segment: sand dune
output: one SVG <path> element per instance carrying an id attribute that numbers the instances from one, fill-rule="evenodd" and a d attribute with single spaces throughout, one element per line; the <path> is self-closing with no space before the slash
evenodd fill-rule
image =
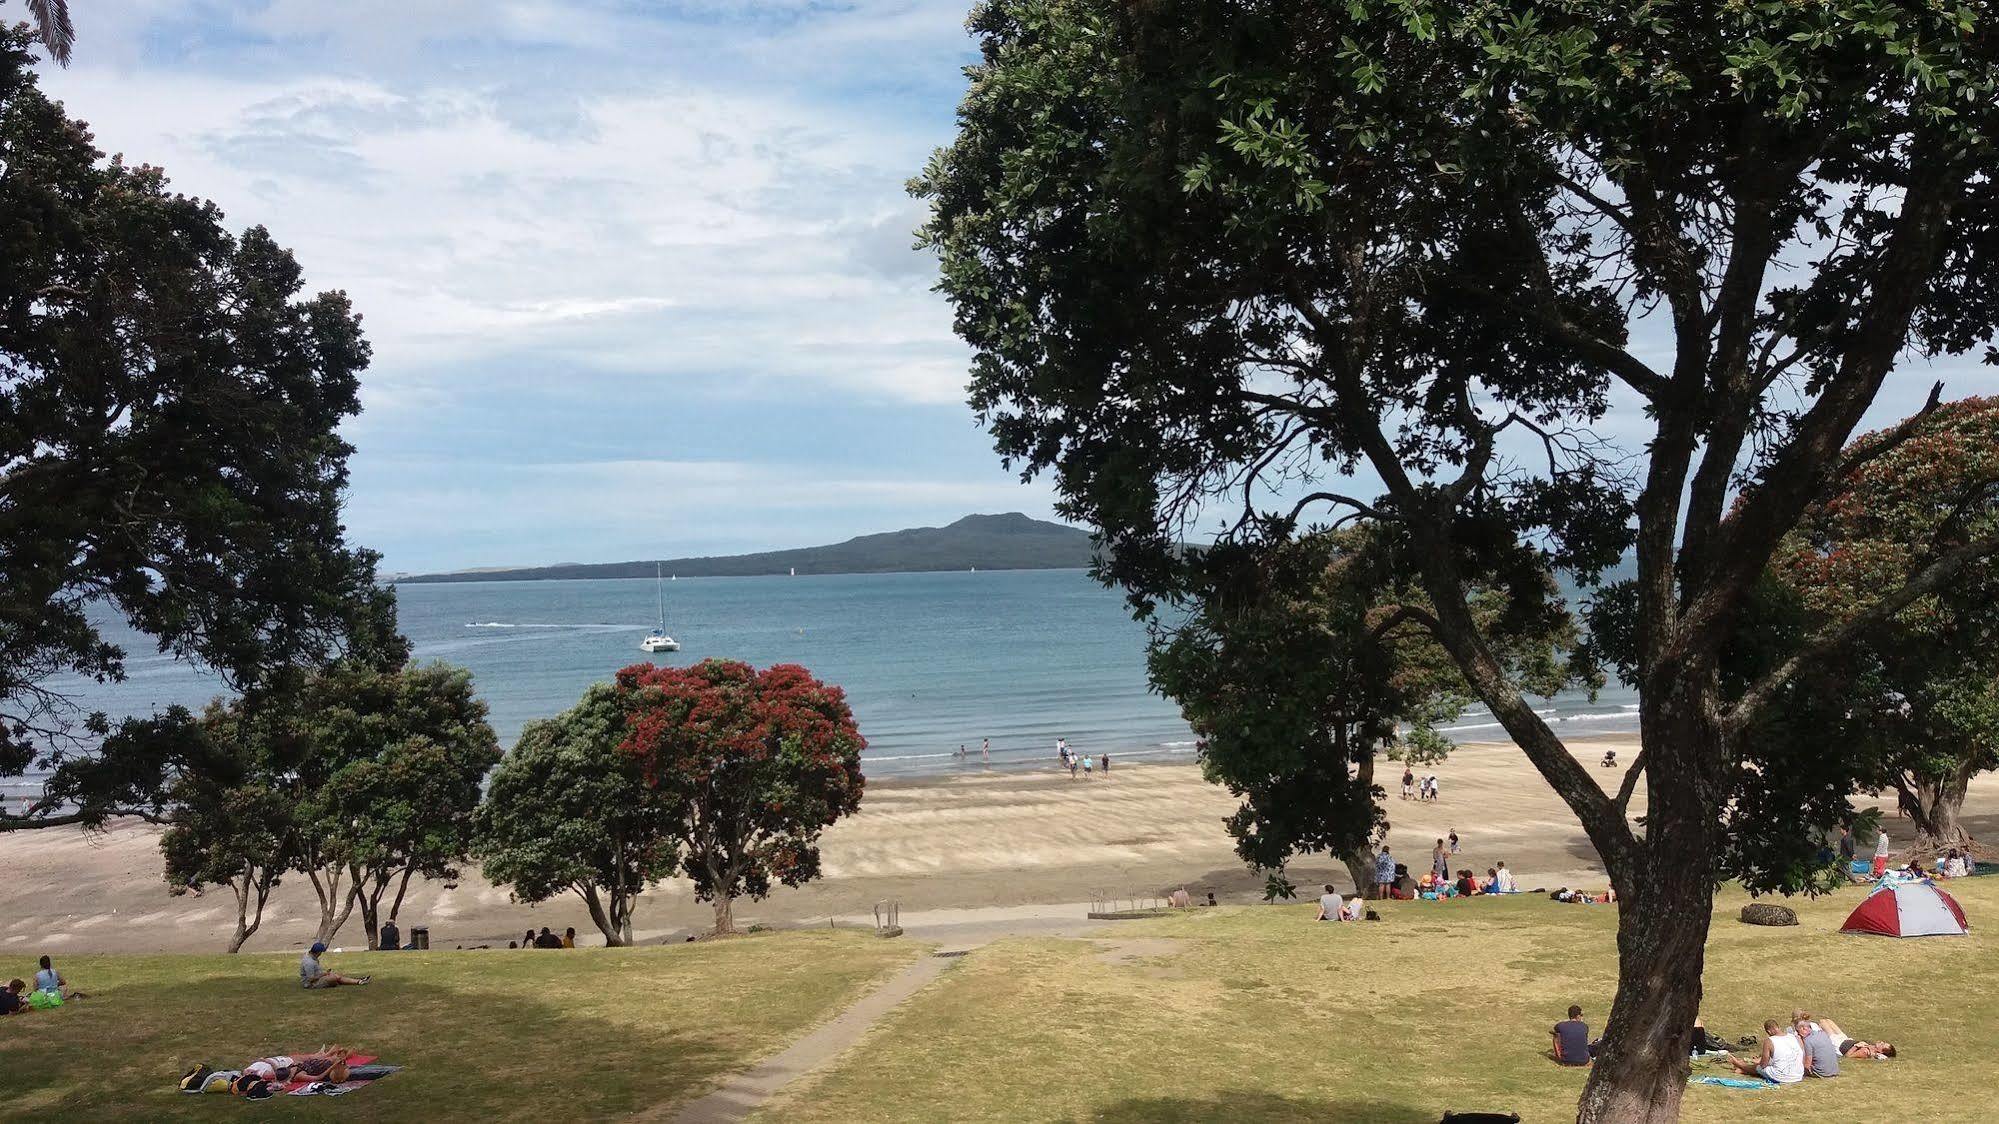
<path id="1" fill-rule="evenodd" d="M 1158 895 L 1178 886 L 1241 901 L 1261 896 L 1262 880 L 1242 867 L 1221 824 L 1235 802 L 1190 765 L 1117 765 L 1109 776 L 1077 781 L 1057 772 L 972 774 L 933 781 L 888 781 L 871 784 L 860 813 L 837 825 L 824 837 L 824 880 L 737 906 L 739 923 L 791 924 L 862 923 L 879 900 L 899 900 L 905 915 L 1008 918 L 1036 913 L 1031 907 Z M 205 951 L 222 949 L 234 922 L 234 900 L 225 887 L 195 896 L 170 897 L 160 875 L 157 827 L 124 822 L 103 834 L 54 829 L 0 836 L 0 953 Z M 1605 881 L 1593 850 L 1564 806 L 1510 745 L 1463 746 L 1438 772 L 1444 799 L 1432 805 L 1389 797 L 1390 846 L 1414 870 L 1425 867 L 1433 840 L 1456 828 L 1465 848 L 1456 864 L 1481 870 L 1504 859 L 1525 886 L 1599 886 Z M 429 925 L 433 946 L 499 944 L 541 925 L 593 934 L 582 906 L 572 897 L 529 908 L 468 870 L 461 883 L 413 886 L 401 918 L 403 926 Z M 318 915 L 306 880 L 294 876 L 279 887 L 246 951 L 294 950 L 309 939 Z M 641 903 L 636 920 L 643 939 L 676 939 L 705 925 L 711 915 L 681 880 L 663 884 Z M 1999 776 L 1977 782 L 1970 809 L 1974 830 L 1999 817 Z M 1290 874 L 1302 886 L 1330 880 L 1347 890 L 1345 868 L 1324 858 L 1296 863 Z M 1576 756 L 1593 766 L 1607 744 L 1632 754 L 1629 738 L 1574 743 Z M 340 944 L 365 942 L 357 917 L 340 933 Z M 1608 790 L 1622 773 L 1591 768 Z M 1908 830 L 1890 816 L 1890 834 Z"/>

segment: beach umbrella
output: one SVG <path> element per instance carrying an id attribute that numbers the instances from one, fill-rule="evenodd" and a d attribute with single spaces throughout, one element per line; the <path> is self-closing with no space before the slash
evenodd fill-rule
<path id="1" fill-rule="evenodd" d="M 1955 900 L 1929 880 L 1883 880 L 1849 916 L 1840 932 L 1901 937 L 1948 935 L 1965 935 L 1969 927 L 1963 911 Z"/>

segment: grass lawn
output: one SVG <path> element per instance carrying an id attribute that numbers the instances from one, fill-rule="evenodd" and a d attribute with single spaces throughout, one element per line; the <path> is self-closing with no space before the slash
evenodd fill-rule
<path id="1" fill-rule="evenodd" d="M 1385 904 L 1382 924 L 1316 925 L 1313 906 L 1206 910 L 1105 928 L 1103 940 L 1014 940 L 979 949 L 878 1026 L 838 1064 L 793 1086 L 756 1119 L 774 1121 L 920 1118 L 931 1120 L 1267 1121 L 1435 1122 L 1445 1110 L 1518 1111 L 1527 1122 L 1571 1120 L 1584 1075 L 1548 1060 L 1549 1029 L 1575 1001 L 1600 1032 L 1614 989 L 1614 915 L 1611 907 L 1564 905 L 1528 895 L 1509 900 Z M 1893 1040 L 1904 1054 L 1893 1062 L 1850 1062 L 1840 1079 L 1771 1090 L 1689 1089 L 1684 1116 L 1691 1121 L 1989 1121 L 1999 1110 L 1999 876 L 1951 885 L 1975 926 L 1970 937 L 1903 940 L 1837 936 L 1837 925 L 1862 897 L 1858 889 L 1797 906 L 1801 926 L 1755 929 L 1735 920 L 1743 895 L 1721 895 L 1707 961 L 1705 1022 L 1731 1040 L 1799 1007 L 1828 1014 L 1857 1036 Z"/>
<path id="2" fill-rule="evenodd" d="M 718 943 L 632 949 L 329 954 L 326 965 L 347 974 L 373 973 L 372 986 L 305 992 L 296 983 L 296 956 L 58 956 L 57 967 L 91 998 L 62 1008 L 0 1019 L 0 1116 L 103 1120 L 328 1118 L 421 1120 L 584 1119 L 627 1113 L 699 1094 L 717 1077 L 780 1047 L 925 950 L 851 932 L 799 931 Z M 174 1088 L 179 1072 L 197 1061 L 232 1069 L 259 1055 L 313 1048 L 339 1042 L 407 1068 L 371 1087 L 340 1098 L 279 1098 L 255 1104 L 221 1096 L 185 1096 Z M 29 977 L 33 953 L 25 949 L 0 958 L 0 973 Z"/>

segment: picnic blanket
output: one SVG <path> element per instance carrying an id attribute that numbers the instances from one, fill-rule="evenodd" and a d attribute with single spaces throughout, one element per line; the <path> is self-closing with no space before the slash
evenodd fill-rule
<path id="1" fill-rule="evenodd" d="M 1740 1077 L 1709 1076 L 1694 1077 L 1691 1083 L 1702 1084 L 1741 1089 L 1764 1089 L 1776 1087 L 1766 1080 Z"/>
<path id="2" fill-rule="evenodd" d="M 270 1085 L 267 1095 L 316 1096 L 321 1095 L 336 1096 L 351 1092 L 398 1071 L 400 1066 L 379 1064 L 375 1055 L 355 1054 L 348 1058 L 348 1080 L 337 1083 L 317 1080 L 309 1076 L 300 1075 L 285 1083 Z M 241 1070 L 209 1071 L 204 1066 L 200 1072 L 182 1080 L 182 1093 L 229 1093 L 231 1082 Z"/>

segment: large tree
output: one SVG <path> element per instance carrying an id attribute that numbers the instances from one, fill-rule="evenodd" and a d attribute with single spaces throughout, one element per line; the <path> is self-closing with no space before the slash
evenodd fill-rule
<path id="1" fill-rule="evenodd" d="M 1195 558 L 1201 577 L 1154 631 L 1149 663 L 1153 685 L 1178 703 L 1202 743 L 1201 763 L 1207 779 L 1244 800 L 1226 824 L 1245 863 L 1277 873 L 1298 853 L 1329 852 L 1343 862 L 1360 892 L 1373 882 L 1372 846 L 1389 826 L 1376 778 L 1378 756 L 1412 766 L 1442 761 L 1453 746 L 1437 726 L 1456 718 L 1472 700 L 1462 674 L 1430 633 L 1428 600 L 1400 557 L 1408 548 L 1391 529 L 1363 522 L 1350 528 L 1301 536 L 1263 551 L 1226 543 Z M 1529 690 L 1545 696 L 1580 680 L 1595 687 L 1590 671 L 1572 667 L 1564 654 L 1576 648 L 1575 622 L 1545 575 L 1538 586 L 1524 578 L 1520 585 L 1535 596 L 1521 605 L 1487 589 L 1472 595 L 1473 614 L 1497 638 L 1509 669 Z M 1518 560 L 1531 566 L 1538 559 L 1522 551 Z"/>
<path id="2" fill-rule="evenodd" d="M 235 954 L 259 927 L 268 898 L 292 863 L 289 850 L 293 837 L 293 800 L 259 757 L 256 737 L 243 737 L 245 716 L 242 706 L 218 701 L 206 709 L 199 722 L 176 723 L 176 733 L 196 745 L 182 749 L 183 758 L 201 760 L 202 768 L 180 770 L 163 790 L 167 828 L 160 841 L 169 893 L 178 896 L 211 884 L 228 884 L 237 902 L 236 924 L 227 951 Z"/>
<path id="3" fill-rule="evenodd" d="M 1242 3 L 991 0 L 971 17 L 981 47 L 954 141 L 917 180 L 959 333 L 974 348 L 971 399 L 1004 455 L 1030 474 L 1052 469 L 1065 513 L 1099 529 L 1106 576 L 1145 604 L 1185 586 L 1179 546 L 1198 517 L 1227 540 L 1272 544 L 1266 525 L 1309 527 L 1329 512 L 1359 510 L 1401 529 L 1435 618 L 1434 633 L 1470 685 L 1582 824 L 1621 893 L 1618 995 L 1579 1109 L 1586 1121 L 1673 1120 L 1689 1073 L 1683 1044 L 1699 1006 L 1712 891 L 1724 860 L 1726 811 L 1764 781 L 1741 763 L 1747 731 L 1797 666 L 1787 663 L 1725 700 L 1718 666 L 1753 586 L 1804 511 L 1861 466 L 1841 451 L 1902 356 L 1966 353 L 1991 338 L 1999 254 L 1999 184 L 1992 179 L 1999 45 L 1982 4 L 1607 3 L 1600 0 L 1248 0 Z M 1493 553 L 1525 545 L 1587 576 L 1635 545 L 1635 665 L 1643 746 L 1618 791 L 1606 794 L 1531 706 L 1473 611 L 1468 590 Z M 1806 652 L 1828 651 L 1922 594 L 1990 542 L 1925 556 L 1871 612 L 1807 641 Z M 1641 785 L 1649 800 L 1642 823 L 1627 814 Z M 1316 483 L 1346 473 L 1373 484 Z"/>
<path id="4" fill-rule="evenodd" d="M 1780 739 L 1800 728 L 1856 749 L 1863 763 L 1862 778 L 1872 789 L 1893 791 L 1918 833 L 1918 846 L 1935 850 L 1971 842 L 1959 818 L 1972 776 L 1999 766 L 1999 557 L 1971 561 L 1950 580 L 1893 613 L 1860 642 L 1817 659 L 1777 700 L 1757 736 Z M 1918 562 L 1999 532 L 1999 398 L 1951 402 L 1922 419 L 1900 446 L 1875 454 L 1886 434 L 1872 434 L 1854 443 L 1847 456 L 1867 459 L 1830 498 L 1812 508 L 1772 563 L 1772 582 L 1809 625 L 1807 633 L 1870 612 Z"/>
<path id="5" fill-rule="evenodd" d="M 304 297 L 300 266 L 261 227 L 232 237 L 212 203 L 172 191 L 160 169 L 103 158 L 88 131 L 37 89 L 26 30 L 0 26 L 0 567 L 0 777 L 93 752 L 110 723 L 82 713 L 60 682 L 122 678 L 125 652 L 101 633 L 98 622 L 115 614 L 173 656 L 216 669 L 231 686 L 253 691 L 279 673 L 352 650 L 357 634 L 388 641 L 393 600 L 374 586 L 374 555 L 344 543 L 339 510 L 350 449 L 337 427 L 358 410 L 358 376 L 369 358 L 357 318 L 341 292 Z M 38 816 L 0 815 L 0 828 L 75 822 L 71 813 L 46 806 Z"/>
<path id="6" fill-rule="evenodd" d="M 636 757 L 644 776 L 673 811 L 676 837 L 684 844 L 683 868 L 699 899 L 714 903 L 714 936 L 734 934 L 733 901 L 742 895 L 761 900 L 776 882 L 794 887 L 819 876 L 818 835 L 838 818 L 858 810 L 864 785 L 859 760 L 865 745 L 842 692 L 795 665 L 776 665 L 760 671 L 742 662 L 711 659 L 689 668 L 635 665 L 618 672 L 617 684 L 627 706 L 627 734 L 621 748 Z"/>
<path id="7" fill-rule="evenodd" d="M 295 864 L 313 886 L 321 908 L 320 940 L 330 940 L 355 907 L 361 911 L 369 948 L 376 947 L 383 899 L 393 890 L 388 916 L 395 919 L 411 878 L 454 879 L 471 848 L 473 820 L 486 776 L 502 757 L 483 702 L 474 694 L 470 672 L 442 664 L 414 665 L 391 672 L 342 663 L 319 675 L 300 693 L 295 711 L 281 716 L 296 755 L 299 792 Z"/>
<path id="8" fill-rule="evenodd" d="M 632 917 L 640 894 L 676 870 L 681 857 L 674 834 L 680 824 L 661 790 L 647 783 L 636 756 L 619 749 L 626 735 L 624 700 L 610 684 L 591 686 L 576 706 L 552 719 L 529 723 L 493 775 L 477 818 L 477 847 L 488 881 L 509 887 L 515 899 L 535 903 L 572 891 L 583 901 L 609 947 L 632 944 Z"/>

